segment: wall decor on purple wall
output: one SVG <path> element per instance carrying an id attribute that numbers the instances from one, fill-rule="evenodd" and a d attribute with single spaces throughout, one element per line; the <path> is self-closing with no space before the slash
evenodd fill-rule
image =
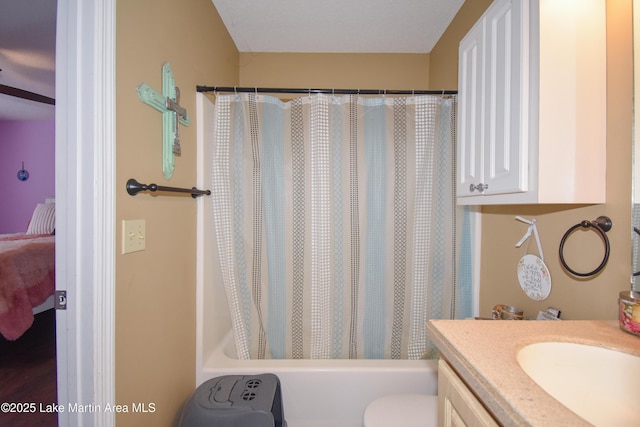
<path id="1" fill-rule="evenodd" d="M 29 172 L 24 168 L 24 162 L 22 162 L 22 168 L 17 172 L 17 176 L 18 180 L 23 181 L 24 181 L 28 180 L 29 176 Z"/>
<path id="2" fill-rule="evenodd" d="M 40 120 L 34 121 L 26 120 L 4 121 L 0 120 L 0 234 L 25 232 L 34 209 L 38 203 L 44 203 L 45 199 L 55 197 L 55 120 Z M 16 178 L 16 173 L 22 169 L 29 169 L 29 179 L 22 181 Z M 24 161 L 28 168 L 22 167 Z"/>

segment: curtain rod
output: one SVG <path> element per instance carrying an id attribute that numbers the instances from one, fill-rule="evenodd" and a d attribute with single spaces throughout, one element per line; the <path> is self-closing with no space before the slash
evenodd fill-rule
<path id="1" fill-rule="evenodd" d="M 309 94 L 314 93 L 346 95 L 347 94 L 372 95 L 452 95 L 457 94 L 457 90 L 393 90 L 371 89 L 340 89 L 286 88 L 271 88 L 249 87 L 232 87 L 210 86 L 201 86 L 196 86 L 197 92 L 220 92 L 243 93 L 267 93 L 290 94 Z"/>

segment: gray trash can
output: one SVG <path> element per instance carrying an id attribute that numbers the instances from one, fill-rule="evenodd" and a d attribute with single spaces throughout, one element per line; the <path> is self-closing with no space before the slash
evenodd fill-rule
<path id="1" fill-rule="evenodd" d="M 273 374 L 261 374 L 249 376 L 228 375 L 214 378 L 205 382 L 196 389 L 183 408 L 179 423 L 179 427 L 286 427 L 279 378 Z"/>

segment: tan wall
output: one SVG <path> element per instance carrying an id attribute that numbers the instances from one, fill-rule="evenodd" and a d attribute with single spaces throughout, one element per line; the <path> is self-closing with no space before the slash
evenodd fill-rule
<path id="1" fill-rule="evenodd" d="M 330 54 L 262 53 L 240 53 L 240 86 L 246 86 L 294 88 L 361 89 L 427 89 L 429 81 L 429 54 Z"/>
<path id="2" fill-rule="evenodd" d="M 155 403 L 156 412 L 151 414 L 117 414 L 117 426 L 171 426 L 184 401 L 195 387 L 195 234 L 196 204 L 191 197 L 153 196 L 142 193 L 132 198 L 124 191 L 127 179 L 136 177 L 140 182 L 191 188 L 196 182 L 196 122 L 195 85 L 200 84 L 238 85 L 238 52 L 210 0 L 119 0 L 117 4 L 116 93 L 116 189 L 117 248 L 116 269 L 116 399 L 119 404 Z M 161 92 L 161 67 L 167 60 L 171 63 L 176 81 L 181 90 L 181 104 L 187 109 L 191 119 L 190 127 L 181 126 L 182 156 L 177 158 L 175 173 L 170 182 L 164 178 L 161 165 L 162 126 L 160 113 L 140 101 L 135 90 L 139 84 L 146 83 Z M 146 251 L 120 255 L 122 219 L 146 219 Z"/>
<path id="3" fill-rule="evenodd" d="M 551 305 L 560 308 L 565 319 L 614 319 L 617 315 L 617 298 L 619 291 L 629 289 L 631 233 L 631 175 L 632 83 L 631 0 L 607 0 L 607 82 L 608 86 L 607 105 L 607 204 L 591 206 L 554 205 L 538 206 L 498 206 L 482 208 L 482 244 L 480 310 L 481 316 L 488 316 L 492 307 L 499 303 L 515 305 L 524 309 L 526 315 L 533 315 Z M 605 270 L 594 278 L 583 280 L 573 278 L 561 268 L 558 251 L 562 236 L 570 227 L 585 219 L 592 220 L 601 215 L 607 215 L 614 221 L 613 229 L 607 234 L 611 244 L 611 255 Z M 528 226 L 514 219 L 516 215 L 532 218 L 536 218 L 546 261 L 552 280 L 552 291 L 549 299 L 538 303 L 529 299 L 520 288 L 516 272 L 516 264 L 524 254 L 524 248 L 514 248 Z M 487 8 L 474 1 L 467 1 L 431 55 L 431 85 L 439 85 L 443 81 L 451 87 L 450 76 L 456 75 L 458 57 L 453 55 L 461 36 L 469 27 L 469 19 L 461 16 L 468 6 Z M 603 246 L 595 233 L 576 232 L 565 245 L 565 260 L 577 271 L 590 271 L 597 267 L 604 254 Z M 530 251 L 536 253 L 535 242 L 531 242 Z"/>

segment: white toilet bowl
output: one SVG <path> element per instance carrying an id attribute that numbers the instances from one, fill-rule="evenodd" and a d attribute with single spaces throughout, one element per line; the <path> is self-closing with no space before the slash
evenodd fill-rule
<path id="1" fill-rule="evenodd" d="M 437 396 L 421 394 L 400 394 L 385 396 L 375 400 L 366 407 L 363 417 L 363 427 L 393 427 L 397 426 L 408 427 L 437 427 Z"/>

